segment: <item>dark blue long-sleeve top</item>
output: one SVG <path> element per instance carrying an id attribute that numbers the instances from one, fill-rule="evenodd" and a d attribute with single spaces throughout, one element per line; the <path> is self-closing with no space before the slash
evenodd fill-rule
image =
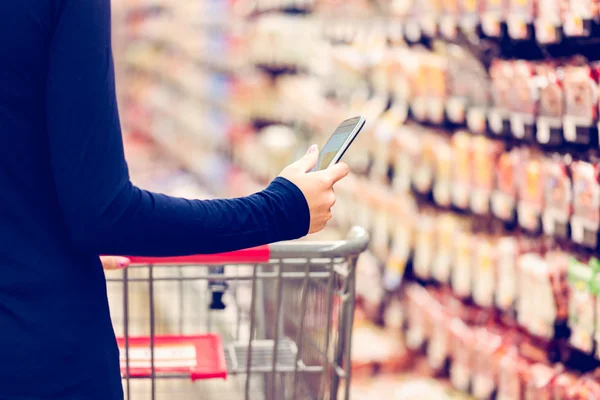
<path id="1" fill-rule="evenodd" d="M 210 201 L 187 201 L 141 190 L 131 184 L 124 155 L 116 98 L 110 35 L 110 0 L 5 0 L 0 2 L 0 188 L 0 399 L 87 399 L 110 400 L 122 398 L 118 352 L 109 314 L 105 280 L 98 254 L 167 256 L 227 251 L 306 235 L 309 224 L 309 211 L 302 192 L 287 180 L 277 179 L 264 191 L 246 198 Z"/>

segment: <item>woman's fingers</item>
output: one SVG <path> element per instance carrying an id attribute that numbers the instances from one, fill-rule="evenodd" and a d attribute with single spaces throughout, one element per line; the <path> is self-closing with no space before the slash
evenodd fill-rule
<path id="1" fill-rule="evenodd" d="M 124 257 L 102 256 L 104 257 L 100 257 L 104 270 L 118 270 L 126 268 L 130 264 L 130 260 Z"/>

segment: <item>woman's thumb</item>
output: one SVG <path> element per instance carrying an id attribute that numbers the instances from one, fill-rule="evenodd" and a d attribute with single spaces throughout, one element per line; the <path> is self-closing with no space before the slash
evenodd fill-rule
<path id="1" fill-rule="evenodd" d="M 318 145 L 312 145 L 304 156 L 293 164 L 294 167 L 303 172 L 308 172 L 314 168 L 317 163 L 319 152 Z"/>

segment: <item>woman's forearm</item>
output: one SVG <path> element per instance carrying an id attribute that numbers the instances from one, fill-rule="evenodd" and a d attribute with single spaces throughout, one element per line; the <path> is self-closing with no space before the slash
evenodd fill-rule
<path id="1" fill-rule="evenodd" d="M 129 184 L 108 208 L 91 220 L 80 219 L 76 226 L 71 226 L 74 243 L 81 249 L 101 254 L 164 256 L 222 252 L 245 248 L 282 240 L 298 238 L 307 234 L 309 222 L 308 206 L 301 192 L 289 181 L 278 178 L 266 190 L 247 197 L 227 200 L 187 200 L 141 190 Z"/>

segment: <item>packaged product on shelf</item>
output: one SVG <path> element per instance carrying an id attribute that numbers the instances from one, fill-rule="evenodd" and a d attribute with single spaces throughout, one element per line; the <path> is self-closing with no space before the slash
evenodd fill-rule
<path id="1" fill-rule="evenodd" d="M 467 56 L 466 52 L 462 47 L 455 45 L 449 44 L 444 46 L 443 51 L 444 55 L 447 59 L 448 75 L 448 96 L 445 107 L 447 120 L 452 124 L 461 125 L 465 123 L 469 97 L 470 79 L 469 72 L 466 60 Z"/>
<path id="2" fill-rule="evenodd" d="M 517 299 L 517 319 L 520 325 L 533 335 L 537 336 L 544 339 L 552 339 L 554 335 L 554 328 L 557 317 L 557 308 L 554 289 L 552 282 L 555 274 L 551 271 L 548 261 L 538 254 L 532 253 L 528 253 L 521 256 L 518 261 L 519 277 L 519 293 Z"/>
<path id="3" fill-rule="evenodd" d="M 391 210 L 392 216 L 391 239 L 389 255 L 386 261 L 384 277 L 384 283 L 386 290 L 392 292 L 399 288 L 403 280 L 405 270 L 411 256 L 411 251 L 413 247 L 414 233 L 418 219 L 418 210 L 413 197 L 406 195 L 397 195 L 392 199 Z"/>
<path id="4" fill-rule="evenodd" d="M 442 7 L 442 13 L 440 17 L 439 23 L 439 27 L 441 36 L 447 39 L 453 40 L 457 37 L 458 29 L 459 7 L 459 0 L 449 0 L 445 1 L 441 1 Z"/>
<path id="5" fill-rule="evenodd" d="M 452 199 L 452 204 L 457 208 L 465 210 L 469 208 L 470 204 L 470 194 L 472 186 L 472 162 L 473 156 L 472 135 L 463 131 L 455 133 L 452 139 L 452 149 L 454 163 L 453 168 Z"/>
<path id="6" fill-rule="evenodd" d="M 520 181 L 518 187 L 518 197 L 519 199 L 517 209 L 518 221 L 520 226 L 527 231 L 536 233 L 541 230 L 541 218 L 544 207 L 544 180 L 542 164 L 543 160 L 539 154 L 523 152 L 524 160 L 522 160 L 522 168 L 520 172 Z"/>
<path id="7" fill-rule="evenodd" d="M 392 188 L 395 193 L 406 193 L 410 191 L 413 176 L 416 176 L 415 168 L 419 155 L 420 148 L 419 136 L 411 126 L 400 126 L 394 134 L 391 145 L 393 172 Z"/>
<path id="8" fill-rule="evenodd" d="M 524 392 L 524 382 L 523 377 L 531 367 L 531 364 L 524 358 L 520 356 L 516 347 L 513 347 L 508 350 L 500 357 L 498 369 L 499 375 L 497 395 L 497 400 L 524 400 L 523 396 Z"/>
<path id="9" fill-rule="evenodd" d="M 412 77 L 411 89 L 410 108 L 413 118 L 417 121 L 422 123 L 428 121 L 428 92 L 429 86 L 427 81 L 429 78 L 427 68 L 427 60 L 431 55 L 430 51 L 421 47 L 411 48 L 413 56 L 410 60 L 413 62 L 412 69 L 414 73 Z"/>
<path id="10" fill-rule="evenodd" d="M 494 188 L 494 182 L 498 158 L 503 151 L 503 147 L 502 143 L 488 139 L 484 137 L 476 137 L 472 139 L 473 151 L 473 185 L 470 198 L 470 208 L 475 214 L 486 215 L 490 213 L 490 200 L 492 192 Z"/>
<path id="11" fill-rule="evenodd" d="M 508 10 L 509 0 L 484 0 L 484 9 L 481 15 L 481 27 L 484 34 L 490 37 L 500 37 L 502 32 L 502 24 L 505 20 Z"/>
<path id="12" fill-rule="evenodd" d="M 387 260 L 390 249 L 390 237 L 393 225 L 395 222 L 391 215 L 391 206 L 393 200 L 385 186 L 377 183 L 373 183 L 372 188 L 373 192 L 371 198 L 372 201 L 370 206 L 373 208 L 373 226 L 371 235 L 371 246 L 373 252 L 379 260 Z"/>
<path id="13" fill-rule="evenodd" d="M 473 236 L 470 230 L 460 230 L 455 234 L 453 263 L 451 273 L 451 284 L 453 292 L 460 298 L 467 298 L 471 296 L 472 291 L 473 269 L 473 254 L 474 250 L 473 240 Z"/>
<path id="14" fill-rule="evenodd" d="M 543 162 L 544 192 L 544 201 L 545 205 L 542 218 L 543 222 L 543 230 L 546 235 L 553 236 L 563 239 L 567 239 L 569 235 L 569 223 L 572 211 L 572 184 L 566 159 L 557 154 L 553 156 L 545 158 Z"/>
<path id="15" fill-rule="evenodd" d="M 595 297 L 592 292 L 592 283 L 595 278 L 595 268 L 591 265 L 598 266 L 598 261 L 592 257 L 589 262 L 583 262 L 575 258 L 570 259 L 568 271 L 569 293 L 569 314 L 568 323 L 571 333 L 569 340 L 569 344 L 575 348 L 587 354 L 591 354 L 594 348 L 594 335 L 596 327 L 595 308 Z"/>
<path id="16" fill-rule="evenodd" d="M 597 129 L 596 125 L 598 112 L 598 64 L 588 64 L 587 61 L 581 58 L 577 58 L 568 63 L 564 69 L 565 114 L 563 118 L 563 133 L 565 141 L 582 145 L 594 145 L 597 141 Z"/>
<path id="17" fill-rule="evenodd" d="M 488 119 L 489 127 L 492 133 L 497 136 L 506 137 L 510 135 L 510 111 L 512 107 L 511 103 L 514 89 L 513 83 L 514 73 L 514 66 L 512 62 L 505 60 L 495 59 L 490 67 L 490 73 L 492 92 L 493 105 L 488 111 Z"/>
<path id="18" fill-rule="evenodd" d="M 477 33 L 477 29 L 479 22 L 479 15 L 483 12 L 484 6 L 484 0 L 460 0 L 460 8 L 461 12 L 460 23 L 461 29 L 468 34 L 472 34 Z"/>
<path id="19" fill-rule="evenodd" d="M 536 140 L 543 145 L 550 145 L 554 146 L 562 143 L 562 127 L 564 112 L 564 92 L 562 76 L 563 72 L 562 67 L 553 62 L 545 62 L 536 64 L 536 70 L 539 92 L 539 106 L 537 120 Z M 552 1 L 559 3 L 557 0 L 549 0 Z"/>
<path id="20" fill-rule="evenodd" d="M 431 336 L 430 336 L 426 351 L 428 364 L 434 371 L 439 372 L 444 371 L 450 352 L 450 323 L 451 317 L 438 301 L 434 305 L 431 309 L 427 310 L 431 319 Z"/>
<path id="21" fill-rule="evenodd" d="M 514 309 L 515 304 L 518 292 L 517 260 L 519 255 L 519 245 L 516 237 L 510 235 L 499 238 L 496 248 L 497 255 L 496 256 L 497 262 L 496 267 L 497 285 L 495 289 L 495 303 L 498 308 L 503 311 L 510 311 Z"/>
<path id="22" fill-rule="evenodd" d="M 418 43 L 422 39 L 424 35 L 422 29 L 421 22 L 419 18 L 419 11 L 423 8 L 419 4 L 420 2 L 410 0 L 405 2 L 407 5 L 407 13 L 403 19 L 404 31 L 404 35 L 406 40 L 410 43 Z"/>
<path id="23" fill-rule="evenodd" d="M 436 223 L 436 249 L 432 266 L 432 277 L 440 283 L 449 284 L 450 280 L 455 236 L 459 228 L 458 218 L 453 213 L 443 213 L 438 216 Z"/>
<path id="24" fill-rule="evenodd" d="M 578 380 L 576 385 L 569 390 L 569 395 L 568 400 L 578 400 L 593 399 L 600 398 L 600 380 L 597 372 L 593 372 L 584 376 Z"/>
<path id="25" fill-rule="evenodd" d="M 451 203 L 452 172 L 453 150 L 447 137 L 440 134 L 437 138 L 435 146 L 435 169 L 434 173 L 435 177 L 433 187 L 433 198 L 436 204 L 442 207 L 449 207 Z"/>
<path id="26" fill-rule="evenodd" d="M 434 174 L 436 166 L 436 157 L 437 147 L 436 149 L 437 140 L 436 136 L 433 132 L 422 128 L 413 130 L 413 134 L 419 136 L 419 151 L 417 160 L 414 168 L 412 180 L 415 191 L 421 194 L 426 195 L 430 193 L 432 189 L 434 180 Z"/>
<path id="27" fill-rule="evenodd" d="M 394 135 L 400 125 L 404 123 L 406 116 L 401 114 L 402 111 L 395 107 L 392 102 L 392 107 L 385 112 L 374 128 L 374 138 L 376 143 L 373 156 L 373 164 L 370 172 L 371 178 L 386 183 L 390 183 L 389 167 L 392 163 L 393 155 L 391 143 L 394 139 Z"/>
<path id="28" fill-rule="evenodd" d="M 557 369 L 545 364 L 537 363 L 531 366 L 529 373 L 525 380 L 525 387 L 523 399 L 526 400 L 553 400 L 553 387 L 554 379 L 556 378 L 559 371 Z"/>
<path id="29" fill-rule="evenodd" d="M 451 343 L 450 381 L 455 388 L 463 392 L 468 392 L 471 386 L 474 371 L 473 358 L 474 334 L 471 328 L 465 324 L 459 319 L 453 318 L 450 327 Z"/>
<path id="30" fill-rule="evenodd" d="M 535 8 L 536 4 L 535 0 L 509 0 L 509 8 L 506 23 L 507 21 L 508 34 L 513 39 L 520 40 L 529 39 L 531 35 L 531 28 L 534 22 L 536 9 Z"/>
<path id="31" fill-rule="evenodd" d="M 535 131 L 536 119 L 538 108 L 539 92 L 535 74 L 535 67 L 533 63 L 523 60 L 517 60 L 512 63 L 513 69 L 513 78 L 509 89 L 511 93 L 510 124 L 512 134 L 515 138 L 531 142 L 535 142 Z"/>
<path id="32" fill-rule="evenodd" d="M 401 123 L 405 122 L 408 116 L 409 108 L 409 103 L 411 96 L 411 76 L 415 73 L 414 69 L 415 67 L 413 61 L 415 57 L 411 50 L 403 47 L 399 47 L 390 49 L 390 56 L 392 60 L 390 68 L 390 76 L 391 76 L 389 88 L 392 98 L 392 103 L 391 108 Z"/>
<path id="33" fill-rule="evenodd" d="M 576 243 L 592 249 L 596 249 L 598 245 L 598 233 L 600 225 L 600 184 L 597 165 L 590 162 L 582 161 L 576 161 L 571 164 L 571 172 L 573 183 L 573 214 L 571 220 L 571 239 Z"/>
<path id="34" fill-rule="evenodd" d="M 492 307 L 494 303 L 496 275 L 496 259 L 497 253 L 495 252 L 496 242 L 495 238 L 491 235 L 484 233 L 479 233 L 473 241 L 473 260 L 473 299 L 474 303 L 482 307 Z"/>
<path id="35" fill-rule="evenodd" d="M 491 207 L 493 215 L 502 220 L 507 221 L 513 221 L 515 217 L 515 212 L 517 204 L 517 183 L 516 172 L 521 163 L 521 151 L 517 147 L 511 150 L 503 153 L 499 157 L 496 169 L 496 177 L 495 188 L 492 194 L 491 203 Z"/>
<path id="36" fill-rule="evenodd" d="M 356 287 L 357 303 L 365 313 L 369 319 L 375 320 L 379 313 L 382 302 L 385 296 L 385 292 L 382 283 L 382 279 L 380 266 L 380 262 L 371 252 L 366 252 L 357 260 L 357 283 Z"/>
<path id="37" fill-rule="evenodd" d="M 487 111 L 491 104 L 492 96 L 491 97 L 490 79 L 487 67 L 474 55 L 466 51 L 464 52 L 465 62 L 460 65 L 465 67 L 465 73 L 460 75 L 460 80 L 466 82 L 468 95 L 468 100 L 466 116 L 467 128 L 474 133 L 484 135 L 487 129 Z"/>
<path id="38" fill-rule="evenodd" d="M 566 0 L 566 11 L 563 17 L 563 29 L 565 36 L 572 37 L 582 37 L 591 35 L 596 24 L 598 24 L 599 12 L 599 4 L 597 0 Z"/>
<path id="39" fill-rule="evenodd" d="M 553 400 L 567 400 L 571 399 L 570 393 L 574 387 L 576 387 L 578 381 L 580 377 L 573 373 L 563 369 L 556 377 L 554 381 L 553 388 Z"/>
<path id="40" fill-rule="evenodd" d="M 416 223 L 415 244 L 413 263 L 413 269 L 416 276 L 427 281 L 431 276 L 431 272 L 436 246 L 435 224 L 436 220 L 434 209 L 424 208 L 420 213 Z"/>
<path id="41" fill-rule="evenodd" d="M 371 183 L 366 178 L 356 178 L 356 188 L 358 195 L 356 199 L 356 223 L 366 229 L 370 230 L 373 226 L 373 212 L 374 210 L 372 206 L 373 194 Z"/>
<path id="42" fill-rule="evenodd" d="M 600 266 L 594 257 L 594 261 L 590 264 L 596 277 L 592 280 L 590 287 L 591 291 L 594 296 L 595 310 L 595 318 L 596 324 L 594 330 L 594 338 L 596 351 L 595 352 L 595 358 L 600 360 Z"/>
<path id="43" fill-rule="evenodd" d="M 561 38 L 561 32 L 563 12 L 565 0 L 537 0 L 537 14 L 535 20 L 535 35 L 538 42 L 542 44 L 551 44 L 560 42 Z"/>
<path id="44" fill-rule="evenodd" d="M 408 349 L 415 350 L 420 350 L 429 338 L 431 325 L 428 319 L 427 310 L 431 305 L 431 298 L 428 292 L 422 287 L 418 285 L 411 285 L 406 287 L 406 294 L 407 324 L 408 328 L 406 334 L 406 344 Z"/>
<path id="45" fill-rule="evenodd" d="M 498 332 L 494 332 L 487 328 L 478 328 L 475 332 L 476 350 L 474 356 L 474 369 L 472 385 L 472 392 L 474 397 L 479 400 L 486 400 L 494 398 L 498 383 L 498 369 L 495 360 L 499 359 L 505 350 L 502 337 Z"/>
<path id="46" fill-rule="evenodd" d="M 447 59 L 437 52 L 434 52 L 425 57 L 423 67 L 425 71 L 427 90 L 427 109 L 428 121 L 437 125 L 442 125 L 445 120 L 445 107 L 448 92 L 447 87 L 447 78 L 448 72 Z"/>
<path id="47" fill-rule="evenodd" d="M 422 32 L 424 36 L 432 38 L 438 36 L 438 18 L 441 12 L 441 2 L 438 0 L 427 0 L 423 1 L 417 1 L 413 3 L 413 7 L 417 6 L 416 13 L 419 17 L 419 21 Z"/>
<path id="48" fill-rule="evenodd" d="M 568 276 L 569 254 L 559 249 L 554 249 L 547 252 L 545 257 L 548 268 L 549 278 L 553 295 L 553 301 L 555 305 L 555 310 L 551 307 L 547 307 L 547 312 L 548 318 L 554 318 L 555 325 L 560 324 L 567 320 L 569 311 Z M 546 302 L 550 303 L 549 298 Z"/>

